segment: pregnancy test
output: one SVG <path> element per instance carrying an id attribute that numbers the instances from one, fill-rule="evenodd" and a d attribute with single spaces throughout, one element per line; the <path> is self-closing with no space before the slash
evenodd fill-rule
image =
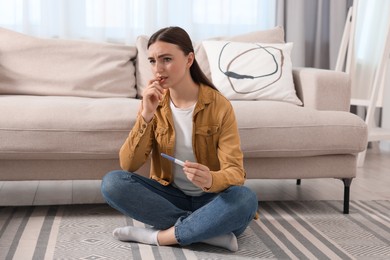
<path id="1" fill-rule="evenodd" d="M 183 167 L 184 167 L 184 162 L 180 160 L 168 155 L 164 153 L 161 153 L 161 156 Z"/>

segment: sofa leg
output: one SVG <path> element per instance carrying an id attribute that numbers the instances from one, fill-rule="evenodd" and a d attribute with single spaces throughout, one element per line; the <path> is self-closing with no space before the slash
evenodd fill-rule
<path id="1" fill-rule="evenodd" d="M 352 180 L 352 178 L 343 178 L 342 180 L 344 184 L 344 204 L 343 213 L 345 214 L 349 214 L 349 210 L 350 194 L 350 187 Z"/>
<path id="2" fill-rule="evenodd" d="M 296 185 L 301 185 L 301 179 L 297 179 L 296 181 Z"/>

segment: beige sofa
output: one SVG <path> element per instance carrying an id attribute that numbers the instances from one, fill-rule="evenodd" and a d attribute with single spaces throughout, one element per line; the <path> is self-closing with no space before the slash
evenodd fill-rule
<path id="1" fill-rule="evenodd" d="M 140 102 L 139 98 L 146 81 L 152 76 L 145 62 L 145 51 L 146 37 L 139 37 L 136 46 L 78 41 L 35 38 L 0 28 L 0 181 L 31 180 L 66 180 L 99 179 L 107 172 L 119 168 L 118 151 L 133 125 Z M 309 68 L 294 68 L 292 74 L 297 95 L 304 106 L 272 100 L 232 100 L 238 122 L 248 179 L 282 179 L 339 178 L 345 183 L 344 213 L 348 213 L 349 189 L 351 181 L 356 175 L 356 154 L 365 149 L 367 141 L 367 127 L 360 118 L 349 112 L 350 84 L 349 77 L 345 73 Z M 279 27 L 270 30 L 242 35 L 225 39 L 234 41 L 283 42 L 283 29 Z M 207 75 L 211 73 L 202 45 L 197 43 L 196 48 L 197 59 Z M 148 164 L 138 171 L 147 176 Z"/>

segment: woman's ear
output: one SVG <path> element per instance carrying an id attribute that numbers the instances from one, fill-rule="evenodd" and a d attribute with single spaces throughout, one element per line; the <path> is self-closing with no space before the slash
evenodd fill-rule
<path id="1" fill-rule="evenodd" d="M 194 61 L 195 57 L 194 53 L 192 52 L 190 52 L 187 56 L 187 66 L 189 69 L 192 65 Z"/>

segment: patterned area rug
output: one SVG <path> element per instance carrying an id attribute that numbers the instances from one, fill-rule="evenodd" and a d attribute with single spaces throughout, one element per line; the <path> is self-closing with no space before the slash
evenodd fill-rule
<path id="1" fill-rule="evenodd" d="M 112 238 L 111 233 L 115 227 L 127 225 L 143 226 L 143 224 L 126 217 L 105 205 L 38 206 L 34 207 L 0 207 L 0 259 L 139 259 L 251 259 L 390 259 L 390 201 L 351 201 L 350 215 L 341 214 L 342 201 L 289 201 L 287 202 L 263 202 L 259 204 L 260 219 L 252 222 L 245 232 L 238 238 L 239 246 L 238 252 L 232 253 L 226 250 L 198 243 L 188 247 L 160 247 L 141 244 L 120 242 Z"/>

